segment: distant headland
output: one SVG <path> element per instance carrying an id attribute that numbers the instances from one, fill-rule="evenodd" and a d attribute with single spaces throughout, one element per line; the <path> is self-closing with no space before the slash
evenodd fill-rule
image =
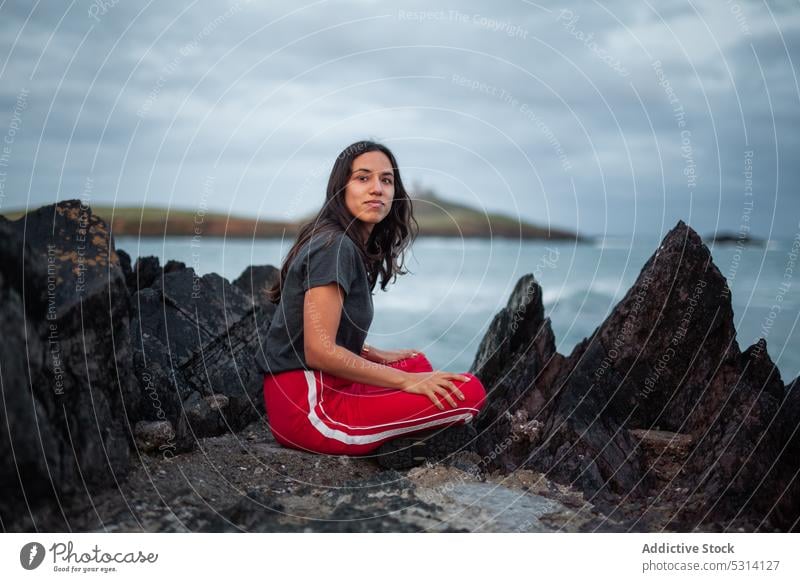
<path id="1" fill-rule="evenodd" d="M 92 204 L 93 212 L 111 225 L 114 236 L 162 237 L 167 236 L 194 236 L 261 239 L 294 237 L 303 223 L 312 217 L 308 216 L 296 221 L 272 221 L 208 211 L 167 208 L 152 206 L 107 206 Z M 587 242 L 591 239 L 568 230 L 537 225 L 502 214 L 484 211 L 440 198 L 428 190 L 412 196 L 415 217 L 419 225 L 419 236 L 466 238 L 497 238 L 559 240 Z M 11 221 L 24 216 L 26 209 L 1 213 Z"/>

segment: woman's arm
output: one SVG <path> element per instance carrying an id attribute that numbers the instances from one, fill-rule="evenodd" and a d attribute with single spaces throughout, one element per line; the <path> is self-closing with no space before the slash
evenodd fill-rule
<path id="1" fill-rule="evenodd" d="M 304 299 L 304 347 L 306 363 L 309 367 L 349 380 L 379 386 L 394 388 L 428 397 L 440 409 L 444 409 L 442 398 L 454 408 L 458 406 L 450 392 L 462 401 L 465 397 L 454 381 L 466 382 L 469 378 L 460 374 L 440 371 L 410 373 L 369 361 L 336 344 L 335 340 L 340 320 L 345 291 L 336 282 L 326 285 L 313 287 L 306 291 Z"/>
<path id="2" fill-rule="evenodd" d="M 383 350 L 365 343 L 360 356 L 370 361 L 382 364 L 386 364 L 407 358 L 414 357 L 422 352 L 412 349 L 394 350 Z"/>
<path id="3" fill-rule="evenodd" d="M 327 285 L 312 287 L 305 293 L 304 306 L 304 347 L 305 359 L 308 366 L 348 380 L 380 386 L 403 389 L 409 379 L 410 374 L 363 358 L 347 349 L 337 345 L 335 340 L 340 321 L 345 292 L 336 282 Z"/>

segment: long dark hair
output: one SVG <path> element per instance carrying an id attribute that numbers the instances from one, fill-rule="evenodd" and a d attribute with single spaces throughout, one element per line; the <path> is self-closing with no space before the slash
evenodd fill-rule
<path id="1" fill-rule="evenodd" d="M 279 303 L 289 267 L 303 245 L 312 238 L 328 232 L 342 232 L 351 238 L 359 250 L 367 268 L 370 290 L 374 290 L 379 275 L 381 279 L 381 289 L 385 291 L 389 282 L 409 271 L 403 269 L 405 251 L 414 241 L 418 233 L 418 224 L 413 215 L 412 202 L 403 184 L 395 157 L 387 147 L 376 142 L 364 140 L 351 144 L 338 155 L 332 168 L 327 187 L 325 203 L 315 216 L 300 227 L 296 240 L 284 260 L 277 283 L 267 290 L 269 301 Z M 354 226 L 355 218 L 347 208 L 344 199 L 346 186 L 350 180 L 354 158 L 371 151 L 380 151 L 389 158 L 394 172 L 394 195 L 389 214 L 379 223 L 374 225 L 366 245 L 359 237 Z"/>

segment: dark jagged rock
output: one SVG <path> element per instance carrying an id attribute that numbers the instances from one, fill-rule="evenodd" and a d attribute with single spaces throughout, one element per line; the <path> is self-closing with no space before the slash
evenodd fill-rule
<path id="1" fill-rule="evenodd" d="M 192 268 L 168 274 L 156 280 L 153 286 L 135 294 L 132 299 L 134 317 L 131 326 L 132 342 L 134 346 L 134 364 L 140 384 L 155 395 L 150 397 L 152 407 L 145 407 L 142 418 L 150 420 L 169 420 L 177 426 L 183 403 L 193 390 L 180 373 L 183 364 L 205 345 L 227 330 L 226 319 L 230 316 L 230 322 L 239 321 L 247 309 L 244 297 L 216 274 L 198 278 Z M 233 309 L 229 312 L 224 311 L 225 301 L 223 295 L 226 285 L 229 298 L 239 294 L 238 300 L 228 303 Z"/>
<path id="2" fill-rule="evenodd" d="M 191 389 L 173 372 L 177 367 L 177 361 L 181 356 L 186 357 L 192 353 L 193 326 L 191 321 L 180 312 L 165 307 L 162 293 L 148 287 L 132 296 L 131 342 L 133 347 L 133 365 L 140 385 L 143 391 L 143 403 L 139 418 L 143 420 L 169 420 L 175 423 L 180 413 L 182 400 L 189 396 Z"/>
<path id="3" fill-rule="evenodd" d="M 179 271 L 186 268 L 185 263 L 173 260 L 169 260 L 162 268 L 158 257 L 154 256 L 139 257 L 131 268 L 130 258 L 125 251 L 119 250 L 120 255 L 121 265 L 125 274 L 127 286 L 131 295 L 137 292 L 151 287 L 167 273 Z M 124 263 L 127 257 L 127 267 Z"/>
<path id="4" fill-rule="evenodd" d="M 263 266 L 248 266 L 239 277 L 232 283 L 241 289 L 252 301 L 256 305 L 267 307 L 271 304 L 266 294 L 267 289 L 273 285 L 278 281 L 280 270 L 273 266 L 269 265 Z"/>
<path id="5" fill-rule="evenodd" d="M 549 472 L 565 481 L 579 481 L 582 490 L 596 492 L 604 488 L 605 475 L 614 475 L 614 486 L 618 491 L 634 488 L 640 471 L 635 458 L 630 463 L 627 453 L 633 449 L 633 443 L 612 417 L 595 418 L 604 404 L 600 394 L 592 391 L 586 382 L 576 381 L 567 392 L 557 393 L 557 378 L 570 364 L 557 352 L 549 318 L 544 317 L 541 288 L 531 275 L 526 275 L 518 283 L 505 309 L 496 316 L 478 350 L 476 360 L 471 369 L 482 381 L 489 391 L 489 401 L 478 420 L 479 439 L 477 451 L 495 467 L 508 472 L 526 466 Z"/>
<path id="6" fill-rule="evenodd" d="M 152 406 L 144 406 L 143 418 L 150 420 L 168 420 L 176 426 L 179 450 L 191 448 L 197 438 L 239 429 L 263 414 L 262 377 L 251 361 L 261 338 L 265 336 L 274 308 L 255 307 L 240 289 L 215 273 L 198 277 L 194 270 L 173 264 L 171 272 L 167 272 L 150 287 L 135 294 L 132 299 L 134 314 L 131 330 L 134 348 L 134 365 L 140 382 L 147 392 Z M 220 398 L 215 401 L 218 405 L 208 406 L 210 397 L 225 397 L 225 406 L 219 406 Z"/>
<path id="7" fill-rule="evenodd" d="M 122 249 L 117 249 L 117 254 L 119 261 L 120 267 L 125 278 L 126 284 L 130 281 L 132 273 L 132 264 L 130 255 Z"/>
<path id="8" fill-rule="evenodd" d="M 517 320 L 525 330 L 512 324 L 522 304 L 520 288 L 539 289 L 529 276 L 520 281 L 507 307 L 495 319 L 481 345 L 474 369 L 490 390 L 494 400 L 479 420 L 483 431 L 482 454 L 493 448 L 488 460 L 506 471 L 520 466 L 536 469 L 563 483 L 576 484 L 592 501 L 633 520 L 636 529 L 666 520 L 672 529 L 691 529 L 725 523 L 747 523 L 757 528 L 790 527 L 800 514 L 800 501 L 787 501 L 780 492 L 788 487 L 800 461 L 780 451 L 798 444 L 790 436 L 798 424 L 796 401 L 787 396 L 778 372 L 768 355 L 764 340 L 741 353 L 736 340 L 729 289 L 705 245 L 691 228 L 680 221 L 645 265 L 637 281 L 604 322 L 565 359 L 553 351 L 549 323 L 543 316 L 540 293 L 530 293 L 534 301 Z M 676 451 L 681 466 L 665 466 L 642 435 L 653 430 L 668 431 L 678 441 L 692 444 Z M 770 510 L 779 501 L 780 513 Z M 664 473 L 673 475 L 665 482 Z"/>
<path id="9" fill-rule="evenodd" d="M 132 294 L 151 287 L 162 275 L 162 271 L 158 257 L 152 256 L 146 257 L 139 257 L 136 261 L 131 273 L 126 278 L 126 282 L 130 293 Z"/>
<path id="10" fill-rule="evenodd" d="M 783 397 L 784 388 L 777 369 L 766 352 L 766 342 L 762 339 L 730 361 L 722 361 L 710 380 L 697 388 L 703 391 L 695 407 L 707 415 L 704 421 L 687 410 L 687 416 L 694 420 L 687 430 L 697 442 L 685 464 L 682 474 L 672 485 L 690 491 L 689 499 L 680 499 L 680 510 L 674 519 L 692 526 L 707 520 L 719 521 L 737 518 L 761 521 L 781 493 L 775 490 L 781 474 L 788 466 L 776 464 L 783 440 L 776 417 Z M 799 467 L 798 460 L 790 461 L 796 471 Z M 670 490 L 665 490 L 664 497 L 669 498 Z"/>
<path id="11" fill-rule="evenodd" d="M 206 345 L 182 366 L 182 373 L 188 384 L 205 396 L 227 397 L 226 406 L 218 408 L 223 421 L 217 434 L 224 430 L 237 430 L 255 420 L 264 414 L 263 392 L 263 374 L 253 363 L 254 352 L 264 340 L 275 309 L 274 304 L 268 307 L 256 308 L 230 327 L 226 333 L 219 336 Z"/>
<path id="12" fill-rule="evenodd" d="M 252 310 L 252 304 L 240 290 L 215 272 L 199 277 L 192 268 L 185 268 L 167 273 L 153 285 L 153 289 L 164 296 L 166 304 L 183 314 L 194 322 L 196 336 L 206 338 L 216 338 Z"/>
<path id="13" fill-rule="evenodd" d="M 253 365 L 253 356 L 269 324 L 275 306 L 255 307 L 242 291 L 214 273 L 199 278 L 181 262 L 169 261 L 162 270 L 156 257 L 141 257 L 131 269 L 129 255 L 117 252 L 106 224 L 78 201 L 68 201 L 31 212 L 15 223 L 0 218 L 0 317 L 5 335 L 0 350 L 4 400 L 2 418 L 4 437 L 0 441 L 2 488 L 5 494 L 0 501 L 0 524 L 4 529 L 24 518 L 33 528 L 51 501 L 62 502 L 117 485 L 128 472 L 131 446 L 145 452 L 173 453 L 192 448 L 200 437 L 239 430 L 252 419 L 263 418 L 262 378 Z M 131 306 L 135 317 L 129 326 Z"/>
<path id="14" fill-rule="evenodd" d="M 129 302 L 124 276 L 106 223 L 75 199 L 35 210 L 14 222 L 3 221 L 0 236 L 0 316 L 4 336 L 0 353 L 4 395 L 1 421 L 4 435 L 0 443 L 4 495 L 0 504 L 2 522 L 6 524 L 48 502 L 78 493 L 92 493 L 112 485 L 128 471 L 130 436 L 128 417 L 136 417 L 139 404 L 138 388 L 132 372 L 129 336 Z M 27 299 L 23 305 L 21 292 L 23 278 Z"/>
<path id="15" fill-rule="evenodd" d="M 515 470 L 533 444 L 529 438 L 515 438 L 526 429 L 523 425 L 539 416 L 550 398 L 548 392 L 549 380 L 563 365 L 564 358 L 556 352 L 554 338 L 549 318 L 545 318 L 541 295 L 541 288 L 531 275 L 526 275 L 517 283 L 505 309 L 496 315 L 479 347 L 470 371 L 480 378 L 488 391 L 487 403 L 477 420 L 478 438 L 477 449 L 481 454 L 490 458 L 494 467 L 507 471 Z M 512 417 L 511 411 L 525 411 L 524 419 Z"/>
<path id="16" fill-rule="evenodd" d="M 200 277 L 182 263 L 170 260 L 162 270 L 156 257 L 141 257 L 131 269 L 128 255 L 116 253 L 106 225 L 74 200 L 27 215 L 28 241 L 21 240 L 21 225 L 0 218 L 0 368 L 4 397 L 0 402 L 4 438 L 0 439 L 0 528 L 63 530 L 65 524 L 77 524 L 78 529 L 147 527 L 160 531 L 404 531 L 472 529 L 468 517 L 449 519 L 473 510 L 483 522 L 498 509 L 490 503 L 477 511 L 474 501 L 503 483 L 517 481 L 522 490 L 502 490 L 510 500 L 528 496 L 515 514 L 550 510 L 535 520 L 535 528 L 620 531 L 633 530 L 790 531 L 800 523 L 800 378 L 785 387 L 761 340 L 741 353 L 736 340 L 729 289 L 699 237 L 681 221 L 666 237 L 627 294 L 591 336 L 579 343 L 568 357 L 558 354 L 538 283 L 528 274 L 518 282 L 505 308 L 493 320 L 470 370 L 481 378 L 489 391 L 488 403 L 476 421 L 480 434 L 472 460 L 400 474 L 382 471 L 365 459 L 309 454 L 278 446 L 266 432 L 261 374 L 252 363 L 276 308 L 262 294 L 278 275 L 274 267 L 250 267 L 232 284 L 214 273 Z M 137 446 L 139 467 L 125 483 L 130 444 Z M 494 529 L 520 531 L 533 526 L 510 519 Z M 46 518 L 36 508 L 53 497 L 71 504 L 50 506 Z M 133 507 L 117 493 L 125 488 L 142 502 Z M 203 438 L 203 451 L 173 455 L 193 448 Z M 258 422 L 246 435 L 236 433 L 252 421 Z M 565 503 L 552 505 L 554 490 Z M 204 465 L 210 451 L 214 471 Z M 162 489 L 153 493 L 154 474 Z M 170 492 L 164 512 L 164 486 Z M 92 503 L 80 498 L 88 489 Z M 104 500 L 95 507 L 96 490 Z"/>
<path id="17" fill-rule="evenodd" d="M 163 270 L 164 274 L 181 271 L 187 268 L 184 262 L 173 260 L 169 260 L 165 265 Z"/>
<path id="18" fill-rule="evenodd" d="M 763 491 L 759 489 L 755 495 L 776 501 L 764 514 L 766 518 L 775 523 L 779 531 L 796 531 L 800 528 L 797 505 L 800 498 L 800 475 L 798 471 L 798 459 L 800 459 L 800 375 L 786 386 L 785 397 L 781 403 L 775 428 L 778 435 L 781 452 L 775 463 L 777 470 L 772 471 L 775 478 L 768 481 L 769 488 Z"/>

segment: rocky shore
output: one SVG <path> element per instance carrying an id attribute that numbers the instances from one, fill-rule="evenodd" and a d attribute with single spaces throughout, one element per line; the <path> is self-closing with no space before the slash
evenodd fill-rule
<path id="1" fill-rule="evenodd" d="M 260 375 L 253 364 L 275 309 L 265 298 L 264 289 L 278 274 L 273 266 L 252 266 L 232 283 L 215 274 L 200 276 L 183 264 L 144 257 L 134 262 L 115 246 L 109 225 L 76 199 L 38 209 L 12 222 L 0 217 L 0 421 L 0 530 L 12 531 L 796 531 L 800 517 L 800 399 L 797 378 L 785 385 L 762 340 L 742 351 L 737 343 L 729 289 L 699 236 L 681 221 L 666 235 L 629 291 L 595 332 L 566 355 L 559 354 L 534 275 L 521 277 L 505 308 L 492 321 L 470 369 L 489 389 L 489 403 L 477 419 L 478 441 L 444 461 L 403 472 L 382 470 L 372 459 L 314 455 L 284 448 L 274 442 L 265 423 Z"/>

